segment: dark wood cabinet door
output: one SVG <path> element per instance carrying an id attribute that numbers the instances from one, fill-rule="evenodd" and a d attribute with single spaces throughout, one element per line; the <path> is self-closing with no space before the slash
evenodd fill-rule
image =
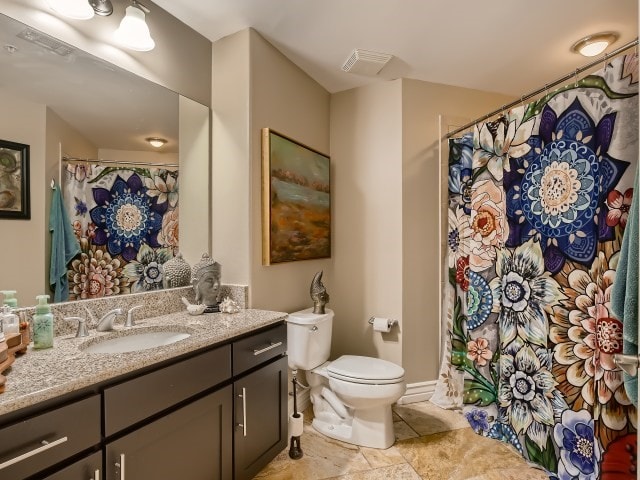
<path id="1" fill-rule="evenodd" d="M 106 480 L 132 479 L 228 480 L 232 474 L 232 386 L 227 386 L 179 409 L 121 438 L 106 445 Z"/>
<path id="2" fill-rule="evenodd" d="M 234 443 L 234 479 L 239 480 L 251 479 L 287 445 L 287 357 L 285 356 L 236 381 L 234 385 L 234 414 L 235 418 Z"/>
<path id="3" fill-rule="evenodd" d="M 46 477 L 46 480 L 102 480 L 102 452 L 97 452 L 85 458 L 84 458 L 61 470 L 56 473 Z"/>

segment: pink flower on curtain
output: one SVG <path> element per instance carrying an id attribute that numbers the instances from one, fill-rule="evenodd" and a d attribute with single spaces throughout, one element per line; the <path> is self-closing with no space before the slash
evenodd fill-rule
<path id="1" fill-rule="evenodd" d="M 166 214 L 163 216 L 162 225 L 158 238 L 160 244 L 166 247 L 170 247 L 175 255 L 177 253 L 179 242 L 179 208 L 177 207 L 173 210 L 168 210 Z"/>
<path id="2" fill-rule="evenodd" d="M 485 180 L 476 183 L 472 196 L 470 224 L 472 234 L 470 244 L 470 266 L 473 271 L 480 272 L 490 267 L 495 263 L 496 249 L 502 246 L 508 234 L 505 212 L 503 192 L 492 180 Z"/>
<path id="3" fill-rule="evenodd" d="M 474 362 L 475 362 L 480 366 L 485 366 L 488 360 L 491 360 L 493 354 L 489 348 L 489 343 L 487 339 L 480 337 L 481 338 L 467 342 L 467 357 Z"/>
<path id="4" fill-rule="evenodd" d="M 630 188 L 625 191 L 624 195 L 617 190 L 612 190 L 607 197 L 606 204 L 609 209 L 606 218 L 606 224 L 611 227 L 620 224 L 623 230 L 626 226 L 629 210 L 632 202 L 633 192 L 633 188 Z"/>
<path id="5" fill-rule="evenodd" d="M 615 271 L 609 266 L 617 263 L 618 252 L 609 257 L 600 251 L 589 271 L 579 268 L 572 269 L 567 275 L 559 276 L 559 280 L 570 300 L 567 308 L 555 307 L 550 328 L 549 339 L 555 343 L 554 357 L 558 364 L 558 373 L 563 372 L 561 381 L 558 388 L 565 394 L 570 405 L 574 403 L 573 408 L 583 408 L 584 401 L 601 421 L 600 429 L 618 431 L 626 428 L 629 417 L 635 410 L 624 389 L 622 372 L 614 361 L 614 354 L 621 351 L 622 337 L 619 322 L 610 316 L 610 297 Z"/>

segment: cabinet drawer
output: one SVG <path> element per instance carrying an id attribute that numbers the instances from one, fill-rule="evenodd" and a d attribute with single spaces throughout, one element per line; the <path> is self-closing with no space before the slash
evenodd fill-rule
<path id="1" fill-rule="evenodd" d="M 0 430 L 0 480 L 13 480 L 27 477 L 82 451 L 100 442 L 100 397 L 95 395 L 90 397 L 8 426 Z"/>
<path id="2" fill-rule="evenodd" d="M 231 346 L 226 345 L 127 381 L 104 390 L 104 407 L 105 435 L 109 436 L 146 418 L 170 407 L 226 380 L 231 377 Z"/>
<path id="3" fill-rule="evenodd" d="M 286 324 L 281 324 L 268 330 L 234 342 L 233 345 L 233 374 L 237 375 L 269 360 L 285 353 L 287 345 L 286 344 L 287 335 Z"/>

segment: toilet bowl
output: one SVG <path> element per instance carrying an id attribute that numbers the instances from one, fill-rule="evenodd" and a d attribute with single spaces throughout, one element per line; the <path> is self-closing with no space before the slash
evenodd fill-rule
<path id="1" fill-rule="evenodd" d="M 289 366 L 293 369 L 304 369 L 310 386 L 314 415 L 312 427 L 326 436 L 357 445 L 375 448 L 389 448 L 395 442 L 391 406 L 405 393 L 404 370 L 392 362 L 366 356 L 344 355 L 333 361 L 328 361 L 333 313 L 330 309 L 324 314 L 313 314 L 309 309 L 290 314 L 287 320 L 288 330 Z"/>

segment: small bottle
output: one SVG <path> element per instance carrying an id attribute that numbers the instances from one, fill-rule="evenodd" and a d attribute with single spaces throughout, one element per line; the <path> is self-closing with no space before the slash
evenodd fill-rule
<path id="1" fill-rule="evenodd" d="M 7 335 L 17 333 L 19 333 L 19 319 L 17 315 L 13 313 L 11 309 L 8 305 L 4 305 L 2 312 L 2 330 L 6 336 Z"/>
<path id="2" fill-rule="evenodd" d="M 16 291 L 14 290 L 3 290 L 5 291 L 0 291 L 0 292 L 3 296 L 3 304 L 8 306 L 12 308 L 17 308 L 17 300 L 15 297 Z"/>
<path id="3" fill-rule="evenodd" d="M 49 295 L 36 295 L 37 304 L 36 307 L 36 312 L 33 319 L 34 349 L 41 349 L 53 347 L 53 338 L 54 334 L 53 323 L 53 315 L 50 306 L 47 302 Z"/>

